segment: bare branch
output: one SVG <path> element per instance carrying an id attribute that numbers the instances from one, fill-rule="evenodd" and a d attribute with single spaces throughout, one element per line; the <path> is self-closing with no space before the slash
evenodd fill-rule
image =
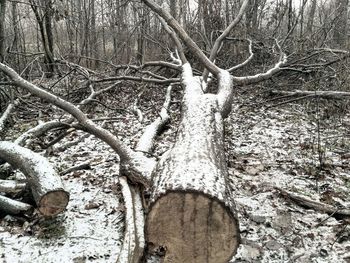
<path id="1" fill-rule="evenodd" d="M 14 200 L 11 199 L 4 196 L 0 195 L 0 210 L 1 210 L 7 213 L 14 214 L 18 214 L 30 211 L 32 208 L 32 206 L 28 204 Z"/>
<path id="2" fill-rule="evenodd" d="M 247 8 L 249 1 L 250 0 L 245 0 L 241 6 L 239 12 L 236 17 L 231 23 L 222 33 L 216 40 L 211 51 L 209 59 L 210 59 L 210 61 L 214 62 L 218 54 L 220 48 L 223 42 L 230 32 L 240 21 Z M 204 81 L 206 81 L 208 76 L 208 71 L 204 69 L 203 76 Z"/>
<path id="3" fill-rule="evenodd" d="M 142 0 L 146 5 L 166 21 L 166 22 L 178 35 L 181 39 L 195 56 L 199 59 L 208 70 L 215 76 L 220 73 L 220 69 L 212 62 L 208 59 L 208 58 L 198 46 L 191 38 L 175 19 L 172 17 L 170 13 L 165 10 L 160 6 L 158 4 L 151 0 Z"/>
<path id="4" fill-rule="evenodd" d="M 319 97 L 325 99 L 350 99 L 350 92 L 332 91 L 303 91 L 299 90 L 291 91 L 284 91 L 274 90 L 270 92 L 273 95 L 281 95 L 290 97 L 294 96 L 297 97 L 301 96 L 302 97 L 306 96 L 311 97 Z"/>
<path id="5" fill-rule="evenodd" d="M 0 180 L 0 192 L 7 193 L 15 193 L 21 191 L 26 187 L 26 183 L 22 183 L 12 180 Z"/>
<path id="6" fill-rule="evenodd" d="M 233 80 L 232 75 L 230 75 L 228 71 L 222 70 L 218 77 L 218 82 L 219 84 L 217 96 L 218 100 L 219 108 L 224 119 L 225 118 L 226 118 L 230 112 L 232 107 L 233 91 L 233 86 L 232 88 Z"/>
<path id="7" fill-rule="evenodd" d="M 158 16 L 161 23 L 164 28 L 173 40 L 177 49 L 178 54 L 179 52 L 179 57 L 182 63 L 180 64 L 183 64 L 187 63 L 187 59 L 184 53 L 183 48 L 183 47 L 175 32 L 172 30 L 171 29 L 162 17 Z M 176 61 L 175 59 L 174 61 Z"/>
<path id="8" fill-rule="evenodd" d="M 140 82 L 155 83 L 160 84 L 164 84 L 179 83 L 180 81 L 180 79 L 179 78 L 161 79 L 149 78 L 130 76 L 116 76 L 118 77 L 113 77 L 96 80 L 92 80 L 93 83 L 98 83 L 115 81 L 122 80 L 127 80 Z"/>
<path id="9" fill-rule="evenodd" d="M 163 129 L 165 125 L 169 122 L 170 118 L 168 114 L 168 110 L 170 103 L 171 99 L 171 95 L 172 85 L 169 85 L 166 92 L 165 99 L 163 106 L 159 115 L 161 115 L 149 125 L 146 128 L 137 145 L 136 150 L 137 151 L 148 153 L 151 153 L 153 148 L 155 139 L 161 129 Z"/>
<path id="10" fill-rule="evenodd" d="M 80 109 L 69 102 L 42 89 L 38 87 L 27 81 L 20 76 L 11 68 L 0 62 L 0 68 L 6 75 L 10 77 L 16 86 L 20 87 L 25 89 L 34 95 L 51 103 L 60 108 L 66 112 L 70 113 L 74 118 L 76 118 L 81 126 L 90 133 L 94 135 L 105 142 L 113 148 L 119 156 L 120 156 L 121 160 L 129 160 L 134 152 L 121 142 L 118 138 L 108 131 L 100 127 L 91 121 Z"/>
<path id="11" fill-rule="evenodd" d="M 263 73 L 259 73 L 255 75 L 250 76 L 238 77 L 234 76 L 233 79 L 236 84 L 243 85 L 247 85 L 259 82 L 270 78 L 275 74 L 281 71 L 282 70 L 282 66 L 287 63 L 287 58 L 286 54 L 282 52 L 280 45 L 279 46 L 277 39 L 276 41 L 276 46 L 280 53 L 280 57 L 278 62 L 276 63 L 274 67 Z"/>
<path id="12" fill-rule="evenodd" d="M 249 52 L 250 56 L 243 62 L 235 66 L 234 66 L 227 70 L 228 72 L 232 72 L 236 70 L 245 66 L 246 65 L 253 59 L 254 55 L 252 48 L 252 46 L 253 42 L 249 39 L 248 38 L 249 44 Z"/>
<path id="13" fill-rule="evenodd" d="M 10 115 L 10 114 L 18 102 L 17 100 L 16 102 L 12 103 L 9 104 L 3 114 L 1 115 L 0 120 L 0 132 L 2 132 L 5 128 L 5 124 Z"/>
<path id="14" fill-rule="evenodd" d="M 60 171 L 60 175 L 64 175 L 74 171 L 80 170 L 84 170 L 91 169 L 90 162 L 91 161 L 87 161 L 85 162 L 84 162 L 69 168 L 61 172 Z"/>
<path id="15" fill-rule="evenodd" d="M 278 187 L 273 187 L 277 190 L 285 197 L 292 200 L 298 204 L 302 206 L 310 208 L 317 211 L 323 212 L 328 214 L 344 216 L 349 217 L 350 215 L 350 209 L 342 208 L 338 208 L 328 204 L 315 201 L 308 198 L 299 194 L 294 193 L 289 191 L 287 191 Z"/>

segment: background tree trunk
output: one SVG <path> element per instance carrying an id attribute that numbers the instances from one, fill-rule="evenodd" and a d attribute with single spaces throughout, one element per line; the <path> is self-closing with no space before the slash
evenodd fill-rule
<path id="1" fill-rule="evenodd" d="M 348 12 L 348 8 L 349 0 L 337 0 L 336 3 L 336 8 L 334 29 L 333 36 L 334 43 L 339 47 L 345 47 L 347 39 Z"/>
<path id="2" fill-rule="evenodd" d="M 4 60 L 5 56 L 5 24 L 6 6 L 6 0 L 0 0 L 0 62 L 2 62 Z"/>

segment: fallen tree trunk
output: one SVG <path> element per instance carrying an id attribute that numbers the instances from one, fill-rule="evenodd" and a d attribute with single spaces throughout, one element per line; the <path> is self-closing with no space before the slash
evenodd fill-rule
<path id="1" fill-rule="evenodd" d="M 152 175 L 152 182 L 153 186 L 146 223 L 146 234 L 151 248 L 155 250 L 166 249 L 165 262 L 196 262 L 200 263 L 207 262 L 228 262 L 235 253 L 239 244 L 239 229 L 232 192 L 232 187 L 230 183 L 225 157 L 222 113 L 216 96 L 211 94 L 203 94 L 199 83 L 192 78 L 187 85 L 187 93 L 184 97 L 182 120 L 177 135 L 176 142 L 170 151 L 164 155 L 157 165 Z"/>
<path id="2" fill-rule="evenodd" d="M 27 178 L 29 187 L 30 187 L 35 201 L 41 213 L 46 216 L 53 216 L 65 210 L 69 200 L 69 196 L 68 192 L 64 190 L 61 179 L 52 166 L 46 159 L 40 155 L 18 145 L 14 143 L 5 141 L 0 141 L 0 158 L 4 159 L 13 166 L 19 169 Z"/>

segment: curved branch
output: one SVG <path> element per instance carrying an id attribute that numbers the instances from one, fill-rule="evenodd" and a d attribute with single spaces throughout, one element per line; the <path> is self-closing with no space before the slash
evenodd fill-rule
<path id="1" fill-rule="evenodd" d="M 254 55 L 252 48 L 252 46 L 253 42 L 249 39 L 247 39 L 249 42 L 249 52 L 250 56 L 243 62 L 228 69 L 227 71 L 230 72 L 234 71 L 240 68 L 241 68 L 246 65 L 253 59 Z"/>
<path id="2" fill-rule="evenodd" d="M 280 46 L 277 40 L 275 40 L 277 49 L 278 49 L 280 53 L 280 57 L 278 62 L 275 65 L 275 66 L 263 73 L 259 73 L 255 75 L 250 76 L 238 77 L 234 76 L 233 79 L 234 82 L 239 85 L 248 85 L 262 81 L 270 78 L 275 74 L 281 71 L 282 70 L 282 66 L 286 64 L 287 62 L 287 58 L 286 54 L 282 51 Z"/>
<path id="3" fill-rule="evenodd" d="M 90 133 L 94 135 L 102 140 L 112 147 L 120 157 L 121 159 L 126 161 L 130 159 L 133 153 L 133 151 L 121 142 L 118 138 L 108 131 L 100 127 L 94 123 L 77 107 L 71 103 L 40 88 L 22 78 L 20 75 L 11 68 L 0 62 L 0 68 L 6 75 L 12 79 L 13 83 L 17 86 L 25 89 L 32 94 L 53 104 L 71 115 L 76 118 L 80 125 L 86 129 Z"/>
<path id="4" fill-rule="evenodd" d="M 146 157 L 139 153 L 134 151 L 122 142 L 112 133 L 96 124 L 91 120 L 77 107 L 71 103 L 40 88 L 22 78 L 22 77 L 11 68 L 0 62 L 0 68 L 6 75 L 12 79 L 15 85 L 25 89 L 34 95 L 49 102 L 70 114 L 79 122 L 79 128 L 95 136 L 106 143 L 119 155 L 121 163 L 120 168 L 121 172 L 134 182 L 144 184 L 147 188 L 150 184 L 150 175 L 155 165 L 155 161 Z"/>
<path id="5" fill-rule="evenodd" d="M 181 59 L 181 64 L 184 64 L 188 62 L 186 57 L 184 53 L 183 47 L 175 32 L 172 30 L 171 29 L 162 17 L 158 16 L 159 19 L 162 25 L 167 32 L 173 40 L 177 49 L 178 54 L 179 52 L 180 61 Z"/>

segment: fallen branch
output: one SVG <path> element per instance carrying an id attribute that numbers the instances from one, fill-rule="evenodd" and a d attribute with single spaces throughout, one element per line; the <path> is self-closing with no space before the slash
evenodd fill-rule
<path id="1" fill-rule="evenodd" d="M 69 193 L 64 190 L 61 179 L 47 159 L 38 154 L 33 152 L 14 143 L 5 141 L 0 141 L 0 158 L 5 160 L 14 167 L 18 168 L 26 177 L 36 203 L 40 212 L 46 216 L 53 216 L 65 210 L 69 200 Z"/>
<path id="2" fill-rule="evenodd" d="M 8 214 L 18 214 L 27 212 L 31 210 L 32 208 L 32 206 L 28 204 L 14 200 L 11 199 L 4 196 L 0 195 L 0 210 Z"/>
<path id="3" fill-rule="evenodd" d="M 84 162 L 75 166 L 69 168 L 61 172 L 60 171 L 60 175 L 64 175 L 74 171 L 81 170 L 86 170 L 91 169 L 90 162 L 91 161 L 88 161 Z"/>
<path id="4" fill-rule="evenodd" d="M 119 180 L 122 187 L 122 192 L 124 200 L 125 210 L 125 227 L 123 244 L 118 256 L 117 263 L 138 263 L 143 255 L 145 245 L 144 228 L 144 217 L 142 203 L 139 191 L 136 187 L 129 185 L 125 177 L 120 177 Z"/>
<path id="5" fill-rule="evenodd" d="M 288 191 L 282 189 L 278 187 L 273 187 L 277 190 L 286 198 L 291 200 L 297 203 L 298 205 L 313 209 L 314 210 L 327 213 L 327 214 L 331 214 L 335 216 L 344 216 L 349 217 L 350 215 L 350 209 L 340 208 L 335 207 L 331 205 L 315 201 L 312 200 L 304 196 Z"/>
<path id="6" fill-rule="evenodd" d="M 95 136 L 110 146 L 119 156 L 121 161 L 120 170 L 132 181 L 143 184 L 147 187 L 150 185 L 151 177 L 151 173 L 155 165 L 155 161 L 146 157 L 139 153 L 135 152 L 112 133 L 91 121 L 80 109 L 71 103 L 38 87 L 22 78 L 20 75 L 11 68 L 0 62 L 0 70 L 4 72 L 8 77 L 12 79 L 14 84 L 30 92 L 31 94 L 49 102 L 73 116 L 79 123 L 79 129 L 83 130 Z"/>
<path id="7" fill-rule="evenodd" d="M 273 90 L 270 92 L 272 96 L 273 95 L 289 96 L 290 97 L 294 96 L 297 97 L 307 96 L 312 97 L 317 97 L 325 99 L 350 99 L 350 92 L 332 91 L 303 91 L 299 90 L 291 91 L 285 91 Z"/>
<path id="8" fill-rule="evenodd" d="M 56 146 L 51 147 L 53 148 L 47 149 L 51 152 L 62 152 L 71 147 L 78 144 L 79 143 L 83 141 L 87 138 L 91 136 L 89 133 L 85 133 L 87 134 L 84 134 L 75 140 L 67 142 L 67 143 L 54 147 Z"/>
<path id="9" fill-rule="evenodd" d="M 168 122 L 169 122 L 170 118 L 168 114 L 168 110 L 170 103 L 171 98 L 171 94 L 172 84 L 168 86 L 167 90 L 164 103 L 160 113 L 158 117 L 150 124 L 146 127 L 144 132 L 139 141 L 136 148 L 136 151 L 138 151 L 146 153 L 151 153 L 154 146 L 155 138 Z"/>
<path id="10" fill-rule="evenodd" d="M 10 114 L 16 105 L 18 103 L 16 102 L 12 103 L 10 103 L 7 107 L 3 114 L 1 115 L 0 120 L 0 132 L 4 131 L 5 129 L 5 124 L 10 115 Z"/>
<path id="11" fill-rule="evenodd" d="M 0 180 L 0 192 L 7 193 L 15 193 L 21 191 L 26 187 L 26 183 L 20 183 L 16 181 L 12 180 Z"/>

